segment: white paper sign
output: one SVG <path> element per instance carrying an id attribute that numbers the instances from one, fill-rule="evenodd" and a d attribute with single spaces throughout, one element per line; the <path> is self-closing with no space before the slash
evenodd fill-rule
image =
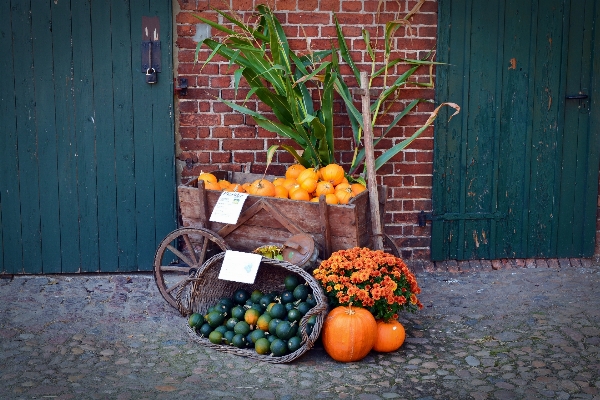
<path id="1" fill-rule="evenodd" d="M 249 253 L 227 250 L 224 257 L 218 279 L 240 282 L 251 284 L 254 282 L 262 257 L 260 254 Z"/>
<path id="2" fill-rule="evenodd" d="M 244 203 L 248 195 L 247 193 L 229 192 L 222 192 L 211 214 L 210 221 L 231 224 L 237 223 L 240 214 Z"/>

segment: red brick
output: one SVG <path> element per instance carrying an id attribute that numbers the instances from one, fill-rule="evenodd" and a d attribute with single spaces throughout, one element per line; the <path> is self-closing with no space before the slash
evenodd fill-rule
<path id="1" fill-rule="evenodd" d="M 180 146 L 182 150 L 188 150 L 186 151 L 195 150 L 200 150 L 207 151 L 218 150 L 219 146 L 218 140 L 202 139 L 204 140 L 192 140 L 184 139 L 180 141 Z"/>
<path id="2" fill-rule="evenodd" d="M 180 125 L 185 126 L 206 126 L 215 125 L 220 123 L 220 115 L 210 114 L 184 114 L 180 116 Z"/>
<path id="3" fill-rule="evenodd" d="M 245 139 L 241 140 L 237 139 L 223 139 L 223 150 L 264 150 L 264 141 L 260 139 Z"/>

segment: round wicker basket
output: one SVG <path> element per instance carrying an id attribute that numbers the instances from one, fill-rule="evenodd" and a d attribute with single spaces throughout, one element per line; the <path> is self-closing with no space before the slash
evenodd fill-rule
<path id="1" fill-rule="evenodd" d="M 180 290 L 177 297 L 181 309 L 203 314 L 220 299 L 224 297 L 230 297 L 237 289 L 244 289 L 251 292 L 257 289 L 265 293 L 284 290 L 284 279 L 287 275 L 294 274 L 298 275 L 310 286 L 317 304 L 301 319 L 299 328 L 301 333 L 302 341 L 301 347 L 294 352 L 280 357 L 258 354 L 252 349 L 241 349 L 233 346 L 213 344 L 208 339 L 201 336 L 186 324 L 187 330 L 192 340 L 207 347 L 221 351 L 272 363 L 284 363 L 289 362 L 299 357 L 312 347 L 319 336 L 328 308 L 327 299 L 319 283 L 305 270 L 291 263 L 263 257 L 253 284 L 248 284 L 218 279 L 220 269 L 225 253 L 220 253 L 207 260 L 189 279 L 192 287 L 187 290 Z M 307 322 L 312 315 L 316 315 L 316 322 L 309 336 L 306 332 Z"/>

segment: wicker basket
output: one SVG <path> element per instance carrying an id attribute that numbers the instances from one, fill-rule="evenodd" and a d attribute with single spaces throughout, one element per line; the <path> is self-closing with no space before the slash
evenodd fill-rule
<path id="1" fill-rule="evenodd" d="M 303 278 L 312 290 L 316 303 L 300 321 L 300 330 L 302 338 L 302 344 L 300 348 L 292 353 L 279 357 L 258 354 L 252 349 L 241 349 L 233 346 L 213 344 L 207 339 L 199 335 L 186 324 L 189 335 L 196 342 L 205 346 L 221 351 L 272 363 L 284 363 L 289 362 L 299 357 L 312 347 L 319 336 L 328 308 L 327 299 L 320 285 L 308 272 L 297 266 L 287 262 L 263 257 L 253 284 L 248 284 L 217 279 L 225 253 L 220 253 L 207 260 L 194 275 L 190 278 L 191 288 L 184 292 L 180 291 L 177 298 L 182 304 L 182 308 L 203 314 L 220 299 L 224 297 L 230 297 L 237 289 L 244 289 L 251 292 L 257 289 L 265 293 L 284 290 L 284 279 L 286 275 L 295 274 Z M 307 321 L 311 315 L 316 315 L 316 322 L 310 335 L 306 334 Z"/>

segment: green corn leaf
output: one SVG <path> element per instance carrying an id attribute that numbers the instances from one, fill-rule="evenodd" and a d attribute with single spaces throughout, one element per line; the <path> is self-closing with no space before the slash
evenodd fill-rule
<path id="1" fill-rule="evenodd" d="M 335 149 L 334 146 L 334 117 L 333 113 L 334 93 L 334 84 L 337 77 L 335 70 L 330 66 L 327 67 L 323 88 L 322 107 L 321 107 L 323 118 L 323 123 L 325 127 L 325 140 L 327 144 L 328 157 L 327 158 L 327 164 L 333 162 Z"/>
<path id="2" fill-rule="evenodd" d="M 388 126 L 381 137 L 377 142 L 385 136 L 400 120 L 416 107 L 417 104 L 421 102 L 426 102 L 426 100 L 422 99 L 417 99 L 409 103 L 399 114 L 398 113 L 394 119 Z"/>
<path id="3" fill-rule="evenodd" d="M 334 19 L 336 27 L 338 42 L 339 47 L 342 58 L 348 65 L 351 69 L 355 77 L 357 83 L 361 82 L 360 81 L 360 73 L 349 52 L 341 27 L 338 22 L 337 18 L 334 14 Z"/>
<path id="4" fill-rule="evenodd" d="M 281 145 L 282 149 L 283 148 L 287 151 L 301 164 L 306 167 L 308 167 L 311 165 L 303 158 L 297 153 L 296 149 L 295 149 L 289 145 Z"/>
<path id="5" fill-rule="evenodd" d="M 285 125 L 290 126 L 294 126 L 294 120 L 291 113 L 286 97 L 278 95 L 272 92 L 268 89 L 264 87 L 257 89 L 255 93 L 259 99 L 272 109 L 275 115 L 279 121 Z"/>
<path id="6" fill-rule="evenodd" d="M 232 35 L 236 33 L 232 30 L 228 28 L 213 21 L 204 18 L 197 15 L 192 15 L 196 18 L 212 27 L 229 35 Z"/>
<path id="7" fill-rule="evenodd" d="M 371 61 L 375 62 L 376 58 L 374 51 L 371 45 L 369 32 L 365 29 L 363 29 L 362 32 L 362 36 L 368 53 L 371 59 Z"/>
<path id="8" fill-rule="evenodd" d="M 311 73 L 303 76 L 297 80 L 296 81 L 293 85 L 293 87 L 300 83 L 303 83 L 311 80 L 317 75 L 324 69 L 330 66 L 331 62 L 324 62 L 316 69 Z"/>
<path id="9" fill-rule="evenodd" d="M 244 68 L 241 67 L 234 71 L 234 91 L 236 97 L 240 81 L 244 71 Z"/>
<path id="10" fill-rule="evenodd" d="M 271 145 L 267 151 L 266 165 L 265 170 L 268 169 L 269 166 L 272 161 L 274 155 L 276 150 L 279 148 L 279 145 Z"/>

